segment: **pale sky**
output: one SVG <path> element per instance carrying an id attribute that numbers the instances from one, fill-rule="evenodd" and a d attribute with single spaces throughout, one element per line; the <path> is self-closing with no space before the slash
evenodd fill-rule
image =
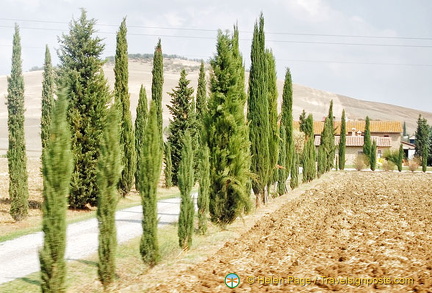
<path id="1" fill-rule="evenodd" d="M 238 22 L 240 33 L 240 44 L 247 70 L 250 64 L 249 57 L 253 26 L 261 11 L 265 18 L 266 46 L 272 49 L 276 58 L 278 75 L 282 80 L 287 66 L 291 69 L 293 82 L 311 87 L 365 100 L 394 104 L 432 112 L 432 1 L 428 0 L 256 0 L 174 0 L 170 1 L 118 0 L 1 0 L 0 21 L 0 75 L 10 74 L 12 43 L 14 23 L 18 23 L 21 30 L 23 62 L 24 71 L 43 64 L 45 44 L 49 45 L 55 64 L 58 60 L 55 50 L 59 47 L 56 37 L 68 32 L 68 25 L 72 17 L 79 18 L 81 8 L 86 8 L 89 18 L 97 19 L 97 28 L 106 45 L 103 56 L 113 56 L 115 51 L 115 34 L 123 18 L 127 15 L 129 53 L 152 53 L 159 37 L 162 39 L 163 53 L 208 60 L 214 55 L 217 29 L 230 30 Z"/>

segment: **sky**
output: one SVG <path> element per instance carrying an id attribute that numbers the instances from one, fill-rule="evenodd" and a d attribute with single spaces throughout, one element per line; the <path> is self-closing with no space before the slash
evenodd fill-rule
<path id="1" fill-rule="evenodd" d="M 15 23 L 19 25 L 21 34 L 23 66 L 24 72 L 43 65 L 45 45 L 49 46 L 55 63 L 59 62 L 56 51 L 59 47 L 58 38 L 68 33 L 70 20 L 79 18 L 82 8 L 86 9 L 88 17 L 97 20 L 97 34 L 104 39 L 105 49 L 102 57 L 115 55 L 115 35 L 123 18 L 127 17 L 129 53 L 152 53 L 159 37 L 162 41 L 163 52 L 208 61 L 215 54 L 217 30 L 232 30 L 234 24 L 238 24 L 240 32 L 240 46 L 247 70 L 250 66 L 250 49 L 253 27 L 261 12 L 265 19 L 266 46 L 272 50 L 276 58 L 278 77 L 283 80 L 286 68 L 290 68 L 294 83 L 359 99 L 393 104 L 432 112 L 432 0 L 264 0 L 181 0 L 159 1 L 135 0 L 1 0 L 0 21 L 0 75 L 10 74 L 12 40 Z"/>

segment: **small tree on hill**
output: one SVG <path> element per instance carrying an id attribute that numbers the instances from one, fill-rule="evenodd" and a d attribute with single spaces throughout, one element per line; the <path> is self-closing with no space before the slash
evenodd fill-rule
<path id="1" fill-rule="evenodd" d="M 183 140 L 183 145 L 181 155 L 181 159 L 178 172 L 178 183 L 181 194 L 181 200 L 178 227 L 179 247 L 185 250 L 190 249 L 192 242 L 194 215 L 194 203 L 191 192 L 194 181 L 193 154 L 192 142 L 191 136 L 189 131 L 186 131 Z"/>
<path id="2" fill-rule="evenodd" d="M 135 146 L 136 160 L 135 185 L 137 190 L 139 191 L 139 177 L 141 165 L 138 163 L 142 155 L 142 150 L 144 142 L 144 134 L 147 120 L 148 112 L 148 105 L 146 91 L 142 84 L 141 86 L 139 94 L 138 104 L 136 109 L 135 132 Z"/>
<path id="3" fill-rule="evenodd" d="M 66 246 L 66 221 L 67 199 L 70 188 L 70 181 L 73 167 L 70 137 L 70 132 L 66 118 L 67 102 L 63 91 L 54 106 L 52 118 L 49 131 L 50 135 L 45 142 L 45 147 L 42 154 L 43 200 L 42 208 L 43 216 L 42 229 L 44 233 L 44 240 L 43 247 L 39 252 L 39 256 L 41 271 L 41 286 L 42 292 L 66 292 L 65 284 L 66 276 L 66 263 L 64 258 Z"/>
<path id="4" fill-rule="evenodd" d="M 138 172 L 138 186 L 141 198 L 143 213 L 143 218 L 142 223 L 143 233 L 140 244 L 140 250 L 141 256 L 144 262 L 152 267 L 157 264 L 160 258 L 157 231 L 157 204 L 156 195 L 157 187 L 160 175 L 162 160 L 162 150 L 160 147 L 162 140 L 158 126 L 158 105 L 152 100 L 150 107 L 150 113 L 146 124 L 138 160 L 139 167 Z"/>
<path id="5" fill-rule="evenodd" d="M 210 173 L 209 156 L 210 156 L 208 147 L 206 145 L 202 147 L 201 152 L 199 170 L 200 174 L 199 185 L 198 198 L 197 202 L 198 208 L 198 231 L 202 234 L 206 234 L 207 230 L 207 220 L 209 208 L 209 200 L 210 178 Z"/>
<path id="6" fill-rule="evenodd" d="M 28 187 L 27 162 L 25 141 L 24 128 L 24 79 L 22 73 L 21 44 L 18 24 L 15 27 L 15 32 L 13 38 L 12 67 L 10 77 L 7 78 L 8 86 L 7 102 L 8 114 L 8 143 L 9 141 L 7 156 L 8 160 L 9 182 L 9 194 L 11 201 L 10 214 L 15 221 L 20 221 L 27 217 L 28 213 Z"/>
<path id="7" fill-rule="evenodd" d="M 115 222 L 115 213 L 119 197 L 118 188 L 118 183 L 122 173 L 121 162 L 121 147 L 119 139 L 120 129 L 120 122 L 118 118 L 118 110 L 115 105 L 109 109 L 105 124 L 100 156 L 98 163 L 97 181 L 99 194 L 98 197 L 98 204 L 97 215 L 99 230 L 99 238 L 98 253 L 99 257 L 98 268 L 99 279 L 105 288 L 109 286 L 115 279 L 115 272 L 116 266 L 115 259 L 117 244 L 117 234 Z"/>
<path id="8" fill-rule="evenodd" d="M 344 170 L 345 166 L 345 160 L 346 142 L 346 123 L 345 110 L 342 111 L 341 126 L 340 132 L 339 151 L 339 162 L 338 160 L 340 170 Z"/>

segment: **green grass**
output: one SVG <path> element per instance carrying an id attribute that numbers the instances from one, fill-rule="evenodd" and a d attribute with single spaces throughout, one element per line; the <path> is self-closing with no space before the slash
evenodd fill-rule
<path id="1" fill-rule="evenodd" d="M 7 234 L 0 236 L 0 242 L 11 240 L 25 235 L 42 231 L 41 223 L 35 223 L 34 226 L 28 228 L 17 230 Z M 119 210 L 128 208 L 142 204 L 141 203 L 141 198 L 136 194 L 120 199 L 116 209 Z M 90 219 L 96 217 L 96 210 L 92 211 L 88 211 L 78 215 L 74 215 L 74 216 L 67 219 L 67 224 L 70 224 Z M 180 197 L 180 192 L 176 189 L 159 189 L 158 192 L 158 200 L 169 199 L 169 198 Z M 198 188 L 194 188 L 191 192 L 197 192 Z"/>

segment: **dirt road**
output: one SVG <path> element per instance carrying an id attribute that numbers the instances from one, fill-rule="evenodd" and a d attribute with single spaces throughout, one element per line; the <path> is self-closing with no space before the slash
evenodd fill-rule
<path id="1" fill-rule="evenodd" d="M 384 292 L 431 292 L 432 284 L 432 184 L 432 174 L 384 172 L 338 172 L 331 175 L 331 179 L 321 183 L 300 197 L 289 202 L 275 212 L 260 219 L 251 230 L 247 231 L 238 239 L 227 242 L 223 248 L 203 262 L 173 276 L 167 276 L 166 281 L 150 291 L 155 292 L 318 292 L 329 291 L 352 292 L 368 292 L 380 289 Z M 226 286 L 223 279 L 230 273 L 236 273 L 240 279 L 238 287 L 231 289 Z M 229 279 L 230 286 L 237 285 L 239 280 Z"/>

